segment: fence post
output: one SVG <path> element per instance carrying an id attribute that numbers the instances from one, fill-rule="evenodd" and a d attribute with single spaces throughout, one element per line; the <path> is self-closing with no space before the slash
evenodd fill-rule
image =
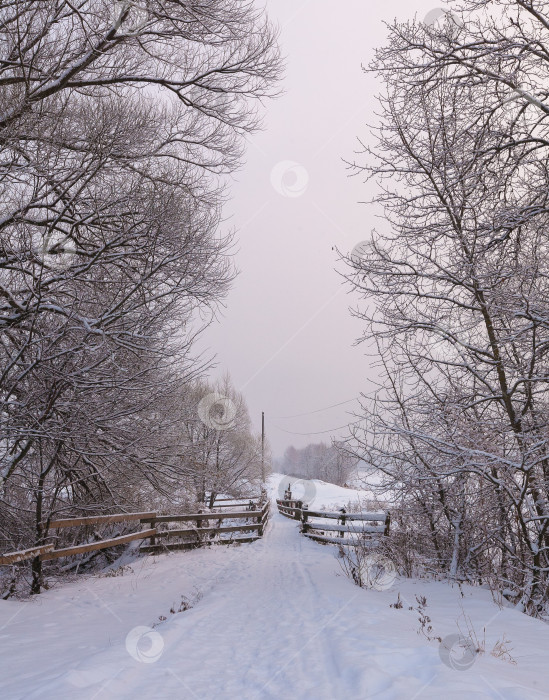
<path id="1" fill-rule="evenodd" d="M 302 528 L 302 532 L 304 533 L 308 532 L 309 528 L 308 522 L 308 504 L 303 504 L 303 507 L 301 513 Z"/>
<path id="2" fill-rule="evenodd" d="M 340 509 L 341 514 L 340 519 L 339 517 L 338 522 L 340 522 L 342 526 L 345 526 L 346 522 L 346 511 L 345 507 Z M 340 538 L 344 538 L 344 531 L 340 531 L 339 536 Z"/>
<path id="3" fill-rule="evenodd" d="M 261 515 L 263 507 L 260 501 L 257 505 L 251 500 L 250 499 L 249 504 L 247 509 L 251 511 L 257 510 L 257 508 L 260 512 L 260 513 L 256 518 L 256 523 L 260 523 L 262 519 L 262 515 Z"/>
<path id="4" fill-rule="evenodd" d="M 197 528 L 201 528 L 202 526 L 202 522 L 203 522 L 201 518 L 197 518 L 196 520 Z M 203 511 L 204 510 L 200 509 L 199 508 L 198 513 L 202 513 Z"/>
<path id="5" fill-rule="evenodd" d="M 149 538 L 150 542 L 150 545 L 156 545 L 156 537 L 157 536 L 153 535 Z M 156 526 L 156 520 L 151 520 L 149 524 L 150 528 L 155 528 Z"/>
<path id="6" fill-rule="evenodd" d="M 389 535 L 390 525 L 391 519 L 390 512 L 387 512 L 385 523 L 384 537 Z"/>
<path id="7" fill-rule="evenodd" d="M 295 508 L 297 509 L 294 514 L 294 519 L 299 520 L 301 520 L 301 513 L 303 505 L 303 502 L 298 500 L 299 501 L 295 501 Z"/>
<path id="8" fill-rule="evenodd" d="M 262 514 L 259 519 L 259 521 L 260 525 L 258 529 L 258 534 L 261 538 L 263 536 L 264 528 L 265 521 L 267 520 L 269 507 L 267 506 L 263 512 L 263 508 L 262 510 Z"/>

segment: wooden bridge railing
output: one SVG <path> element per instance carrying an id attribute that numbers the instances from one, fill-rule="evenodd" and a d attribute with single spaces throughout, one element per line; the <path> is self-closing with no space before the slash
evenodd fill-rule
<path id="1" fill-rule="evenodd" d="M 367 541 L 373 541 L 376 537 L 389 535 L 390 527 L 390 512 L 372 513 L 347 513 L 344 508 L 337 512 L 311 510 L 302 501 L 289 499 L 276 499 L 278 510 L 284 516 L 301 522 L 301 533 L 311 539 L 321 542 L 349 546 L 358 546 Z M 310 519 L 338 520 L 337 524 L 316 521 Z M 338 537 L 325 535 L 326 532 L 331 533 L 337 533 Z M 345 537 L 347 533 L 351 537 Z"/>
<path id="2" fill-rule="evenodd" d="M 153 528 L 119 536 L 58 549 L 54 549 L 55 544 L 50 542 L 25 550 L 0 555 L 0 565 L 7 565 L 37 558 L 41 561 L 50 560 L 113 547 L 138 539 L 144 539 L 155 535 Z M 54 537 L 49 531 L 61 528 L 94 525 L 101 525 L 124 522 L 139 521 L 143 518 L 155 514 L 150 512 L 141 512 L 137 513 L 125 513 L 96 516 L 88 516 L 53 520 L 44 525 L 47 529 L 46 540 Z"/>
<path id="3" fill-rule="evenodd" d="M 241 506 L 241 511 L 203 512 L 192 514 L 160 516 L 151 511 L 135 513 L 127 513 L 59 519 L 50 521 L 47 525 L 48 534 L 44 538 L 49 540 L 55 536 L 49 531 L 63 528 L 137 521 L 141 524 L 149 524 L 146 529 L 110 538 L 57 549 L 53 542 L 46 542 L 35 547 L 0 555 L 0 565 L 11 565 L 24 561 L 37 559 L 45 561 L 113 547 L 140 539 L 150 539 L 150 546 L 140 547 L 140 551 L 151 552 L 159 552 L 169 549 L 178 549 L 189 548 L 211 543 L 216 534 L 244 531 L 257 531 L 257 535 L 245 537 L 215 540 L 221 543 L 242 542 L 254 541 L 262 537 L 269 513 L 269 501 L 262 503 L 248 501 L 244 504 L 233 504 Z M 156 525 L 176 521 L 188 523 L 187 528 L 167 530 L 160 530 Z M 160 544 L 155 540 L 187 535 L 190 539 L 177 543 Z M 246 523 L 221 527 L 223 520 L 233 520 L 246 519 Z M 215 522 L 216 526 L 209 527 L 209 521 Z M 206 541 L 205 535 L 210 536 Z"/>
<path id="4" fill-rule="evenodd" d="M 237 511 L 209 512 L 201 512 L 193 514 L 157 516 L 143 520 L 156 529 L 156 536 L 152 537 L 150 545 L 141 547 L 141 551 L 157 553 L 167 550 L 182 549 L 188 549 L 210 544 L 217 534 L 240 532 L 257 531 L 257 535 L 251 535 L 243 537 L 222 539 L 215 540 L 216 544 L 220 543 L 225 544 L 255 541 L 263 536 L 264 529 L 269 513 L 269 500 L 262 504 L 253 503 L 254 509 Z M 160 530 L 155 526 L 172 522 L 187 523 L 186 527 Z M 245 520 L 244 524 L 221 526 L 224 520 Z M 180 538 L 178 542 L 168 542 L 171 537 Z M 158 544 L 157 539 L 166 540 Z M 210 521 L 216 524 L 210 526 Z"/>

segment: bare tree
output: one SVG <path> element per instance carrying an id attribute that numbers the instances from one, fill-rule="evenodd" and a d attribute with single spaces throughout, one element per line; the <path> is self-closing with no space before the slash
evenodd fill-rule
<path id="1" fill-rule="evenodd" d="M 214 505 L 216 495 L 227 494 L 238 496 L 256 496 L 261 491 L 261 438 L 252 432 L 250 417 L 243 395 L 234 388 L 228 375 L 221 380 L 213 383 L 202 380 L 196 382 L 186 390 L 181 402 L 179 424 L 181 451 L 181 459 L 191 466 L 189 479 L 182 481 L 186 490 L 195 494 L 197 503 L 207 502 L 210 508 Z"/>
<path id="2" fill-rule="evenodd" d="M 220 0 L 204 5 L 173 0 L 142 2 L 20 0 L 0 3 L 0 31 L 3 59 L 0 63 L 0 194 L 4 209 L 0 224 L 0 402 L 0 467 L 3 487 L 2 514 L 7 525 L 1 534 L 4 546 L 39 544 L 46 535 L 49 518 L 60 511 L 104 509 L 140 496 L 139 489 L 124 488 L 138 473 L 140 485 L 164 489 L 179 474 L 172 446 L 158 437 L 172 429 L 171 417 L 162 410 L 176 388 L 186 384 L 209 363 L 192 356 L 193 339 L 211 319 L 234 274 L 229 256 L 231 236 L 219 234 L 220 210 L 224 197 L 222 177 L 240 164 L 243 134 L 257 127 L 258 116 L 250 101 L 269 95 L 280 68 L 273 30 L 252 4 Z"/>
<path id="3" fill-rule="evenodd" d="M 353 469 L 356 465 L 357 459 L 342 449 L 338 443 L 334 442 L 331 446 L 324 443 L 310 444 L 300 450 L 292 446 L 287 448 L 279 466 L 280 470 L 289 475 L 309 479 L 319 479 L 342 486 L 347 482 Z"/>
<path id="4" fill-rule="evenodd" d="M 355 431 L 359 454 L 386 475 L 385 487 L 400 495 L 418 525 L 430 533 L 431 550 L 426 553 L 448 572 L 480 581 L 492 579 L 526 611 L 538 615 L 547 603 L 547 577 L 549 570 L 549 510 L 547 348 L 547 176 L 544 135 L 546 114 L 532 96 L 546 62 L 533 47 L 543 45 L 546 31 L 542 15 L 528 2 L 501 2 L 502 16 L 485 14 L 486 2 L 464 2 L 439 26 L 394 24 L 387 46 L 379 51 L 373 68 L 383 77 L 382 120 L 375 149 L 365 149 L 371 161 L 357 167 L 381 182 L 381 202 L 390 231 L 375 232 L 361 255 L 352 256 L 351 283 L 376 306 L 369 313 L 359 308 L 356 313 L 368 322 L 367 334 L 376 338 L 384 385 L 372 402 L 364 400 L 367 423 Z M 516 92 L 503 99 L 502 86 L 512 87 L 511 72 L 520 70 L 532 89 L 528 97 Z M 481 13 L 466 19 L 465 11 L 474 7 Z"/>

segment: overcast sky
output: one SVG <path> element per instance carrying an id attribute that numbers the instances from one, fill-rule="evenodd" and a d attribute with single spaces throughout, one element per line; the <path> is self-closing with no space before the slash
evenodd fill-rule
<path id="1" fill-rule="evenodd" d="M 348 252 L 380 225 L 373 207 L 358 203 L 372 195 L 372 189 L 359 177 L 350 177 L 342 159 L 352 159 L 359 145 L 356 137 L 368 138 L 367 124 L 375 121 L 377 83 L 373 75 L 363 73 L 361 65 L 370 61 L 374 47 L 383 44 L 387 33 L 382 21 L 424 17 L 438 5 L 430 0 L 426 2 L 347 0 L 343 3 L 324 0 L 267 0 L 267 10 L 272 20 L 279 25 L 281 46 L 287 65 L 282 87 L 285 95 L 266 103 L 264 130 L 250 138 L 244 168 L 235 175 L 231 200 L 224 211 L 229 224 L 237 230 L 237 263 L 240 273 L 229 296 L 223 318 L 206 332 L 201 342 L 216 352 L 218 364 L 214 376 L 229 371 L 236 387 L 244 393 L 256 428 L 260 428 L 261 410 L 265 411 L 266 431 L 275 456 L 281 456 L 288 445 L 300 446 L 345 435 L 346 431 L 333 429 L 347 424 L 356 401 L 324 411 L 320 409 L 349 400 L 371 390 L 377 373 L 364 347 L 352 346 L 363 330 L 360 321 L 351 317 L 348 307 L 354 303 L 335 268 L 341 269 L 334 247 Z"/>

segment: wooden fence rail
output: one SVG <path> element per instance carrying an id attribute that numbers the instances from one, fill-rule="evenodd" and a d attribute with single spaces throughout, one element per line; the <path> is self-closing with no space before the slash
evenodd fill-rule
<path id="1" fill-rule="evenodd" d="M 156 515 L 145 517 L 140 521 L 144 523 L 147 522 L 156 523 L 175 522 L 196 521 L 200 522 L 206 520 L 213 520 L 236 519 L 254 517 L 258 517 L 262 515 L 262 510 L 249 510 L 251 511 L 229 512 L 203 512 L 191 514 L 156 516 Z"/>
<path id="2" fill-rule="evenodd" d="M 0 565 L 8 565 L 31 559 L 50 551 L 54 548 L 54 543 L 49 543 L 49 544 L 9 553 L 0 556 Z"/>
<path id="3" fill-rule="evenodd" d="M 153 528 L 142 531 L 95 542 L 64 548 L 58 550 L 50 551 L 40 555 L 40 561 L 50 560 L 74 555 L 91 551 L 99 550 L 117 546 L 138 539 L 144 539 L 156 535 L 156 529 Z"/>
<path id="4" fill-rule="evenodd" d="M 142 521 L 148 517 L 153 517 L 157 514 L 154 512 L 143 512 L 141 513 L 126 513 L 109 515 L 80 517 L 55 520 L 49 522 L 49 528 L 53 529 L 83 525 L 108 524 L 113 523 L 139 520 Z"/>
<path id="5" fill-rule="evenodd" d="M 390 528 L 390 513 L 348 513 L 344 510 L 339 512 L 309 510 L 307 505 L 298 500 L 284 499 L 276 499 L 278 510 L 283 516 L 300 521 L 302 534 L 316 541 L 348 546 L 358 546 L 375 544 L 374 536 L 388 536 Z M 338 524 L 313 521 L 309 518 L 317 518 L 331 520 L 338 519 Z M 338 533 L 340 537 L 326 536 L 325 532 Z M 365 525 L 361 523 L 380 523 L 376 525 Z M 350 533 L 351 537 L 344 536 Z"/>
<path id="6" fill-rule="evenodd" d="M 258 500 L 257 498 L 247 498 L 249 499 L 243 498 L 216 498 L 214 502 L 214 506 L 219 503 L 235 502 L 242 503 L 244 504 L 249 502 L 250 500 L 254 501 L 254 502 Z M 208 503 L 210 499 L 206 499 L 205 503 Z"/>
<path id="7" fill-rule="evenodd" d="M 223 509 L 239 507 L 243 510 L 247 508 L 249 504 L 249 502 L 227 503 L 218 504 L 217 501 L 212 508 L 219 508 Z"/>
<path id="8" fill-rule="evenodd" d="M 386 528 L 385 524 L 377 526 L 367 526 L 358 528 L 354 525 L 346 526 L 348 525 L 334 525 L 327 523 L 321 523 L 315 524 L 311 523 L 307 523 L 307 527 L 310 529 L 319 529 L 323 531 L 349 532 L 354 533 L 361 532 L 359 533 L 376 534 L 385 534 Z"/>

